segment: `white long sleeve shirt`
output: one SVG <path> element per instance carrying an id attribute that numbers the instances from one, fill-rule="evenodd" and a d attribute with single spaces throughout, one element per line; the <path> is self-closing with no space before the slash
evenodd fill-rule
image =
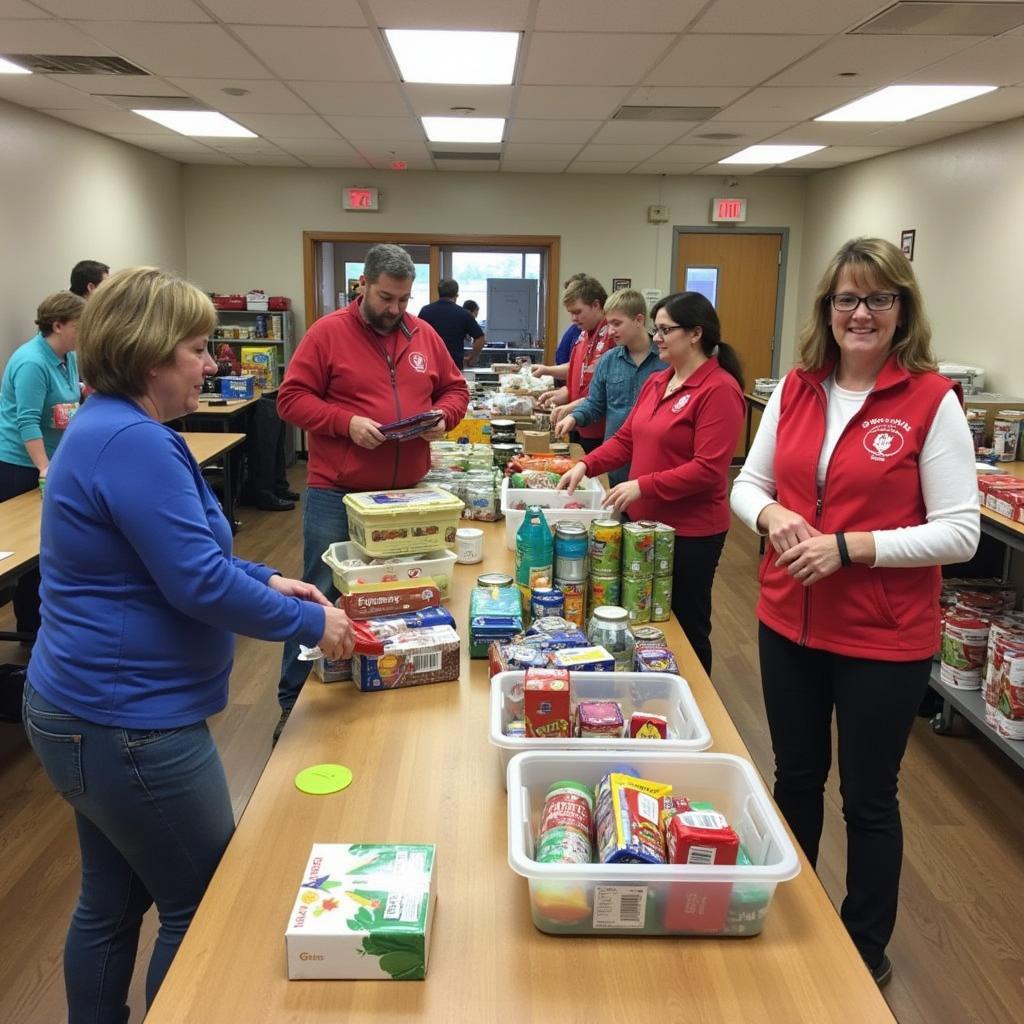
<path id="1" fill-rule="evenodd" d="M 909 567 L 955 563 L 970 559 L 977 547 L 980 530 L 979 502 L 973 445 L 964 414 L 954 391 L 948 392 L 939 405 L 921 451 L 919 469 L 927 522 L 921 525 L 872 532 L 876 551 L 875 567 Z M 750 529 L 757 531 L 757 519 L 766 506 L 776 501 L 774 466 L 777 427 L 783 390 L 791 378 L 788 374 L 774 390 L 763 412 L 757 434 L 731 492 L 731 509 Z M 854 392 L 837 386 L 832 375 L 821 384 L 826 394 L 827 415 L 826 432 L 817 468 L 817 485 L 821 489 L 833 450 L 845 427 L 859 412 L 869 392 Z"/>

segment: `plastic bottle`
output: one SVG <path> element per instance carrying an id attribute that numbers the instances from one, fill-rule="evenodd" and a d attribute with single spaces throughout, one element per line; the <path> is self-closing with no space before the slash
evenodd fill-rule
<path id="1" fill-rule="evenodd" d="M 526 511 L 521 525 L 516 536 L 516 581 L 523 599 L 524 614 L 528 616 L 533 586 L 551 586 L 553 569 L 553 538 L 542 510 L 537 506 L 529 506 Z"/>

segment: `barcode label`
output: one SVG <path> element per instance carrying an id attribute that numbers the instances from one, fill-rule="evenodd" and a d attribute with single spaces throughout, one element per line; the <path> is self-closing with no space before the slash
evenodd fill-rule
<path id="1" fill-rule="evenodd" d="M 596 886 L 594 894 L 593 928 L 640 928 L 644 926 L 647 893 L 647 886 Z"/>
<path id="2" fill-rule="evenodd" d="M 728 827 L 727 818 L 716 812 L 687 811 L 680 815 L 681 820 L 686 824 L 694 827 L 706 829 L 724 829 Z"/>
<path id="3" fill-rule="evenodd" d="M 435 672 L 441 668 L 442 660 L 442 655 L 440 651 L 415 654 L 411 654 L 411 659 L 414 673 L 431 672 Z"/>
<path id="4" fill-rule="evenodd" d="M 687 864 L 711 865 L 715 863 L 716 851 L 713 847 L 694 846 L 689 849 L 687 857 Z"/>
<path id="5" fill-rule="evenodd" d="M 410 893 L 403 896 L 401 919 L 404 922 L 415 922 L 419 920 L 422 901 L 422 895 L 418 893 Z"/>
<path id="6" fill-rule="evenodd" d="M 389 893 L 386 901 L 384 915 L 384 920 L 395 920 L 400 919 L 402 910 L 403 895 L 400 893 Z"/>

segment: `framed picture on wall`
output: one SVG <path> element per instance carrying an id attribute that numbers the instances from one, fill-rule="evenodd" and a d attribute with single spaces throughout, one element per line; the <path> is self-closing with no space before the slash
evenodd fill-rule
<path id="1" fill-rule="evenodd" d="M 631 278 L 626 278 L 612 278 L 612 292 L 631 288 Z"/>
<path id="2" fill-rule="evenodd" d="M 901 232 L 901 248 L 904 254 L 909 260 L 913 261 L 915 243 L 916 229 L 908 229 Z"/>

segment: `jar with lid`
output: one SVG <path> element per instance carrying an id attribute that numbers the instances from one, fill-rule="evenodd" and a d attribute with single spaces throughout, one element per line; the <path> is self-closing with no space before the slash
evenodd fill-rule
<path id="1" fill-rule="evenodd" d="M 587 633 L 590 643 L 604 647 L 615 659 L 615 671 L 622 672 L 632 671 L 634 662 L 635 638 L 629 626 L 629 613 L 624 607 L 608 605 L 595 608 L 588 625 Z"/>

